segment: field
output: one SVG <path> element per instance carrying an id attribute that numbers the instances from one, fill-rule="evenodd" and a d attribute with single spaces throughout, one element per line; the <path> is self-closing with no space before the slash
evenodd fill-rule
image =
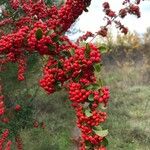
<path id="1" fill-rule="evenodd" d="M 150 92 L 149 75 L 148 71 L 149 65 L 144 61 L 136 64 L 126 63 L 120 66 L 108 65 L 108 64 L 104 67 L 101 75 L 105 81 L 106 85 L 110 86 L 111 92 L 111 97 L 109 102 L 108 111 L 109 116 L 106 124 L 105 125 L 109 130 L 109 134 L 108 138 L 109 142 L 108 150 L 149 150 L 150 144 L 150 108 Z M 37 128 L 29 130 L 22 131 L 22 136 L 24 143 L 24 149 L 27 150 L 73 150 L 77 148 L 77 143 L 73 142 L 72 138 L 78 135 L 78 131 L 75 127 L 75 115 L 70 106 L 70 104 L 67 98 L 67 94 L 63 91 L 54 94 L 48 97 L 44 92 L 40 91 L 36 97 L 36 108 L 39 110 L 37 115 L 40 120 L 46 122 L 46 129 Z"/>

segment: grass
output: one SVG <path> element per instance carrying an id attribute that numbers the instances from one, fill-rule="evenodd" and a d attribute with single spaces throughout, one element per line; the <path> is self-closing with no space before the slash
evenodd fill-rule
<path id="1" fill-rule="evenodd" d="M 109 106 L 108 111 L 109 117 L 106 124 L 105 124 L 108 129 L 109 129 L 110 133 L 108 137 L 109 143 L 108 150 L 149 150 L 150 144 L 150 136 L 149 138 L 150 132 L 150 108 L 149 110 L 150 103 L 149 105 L 150 97 L 150 88 L 149 84 L 143 83 L 141 70 L 142 68 L 134 66 L 128 66 L 121 68 L 116 68 L 112 66 L 114 70 L 105 70 L 104 73 L 105 77 L 105 81 L 107 85 L 110 85 L 111 91 L 111 98 L 109 102 Z"/>
<path id="2" fill-rule="evenodd" d="M 68 150 L 72 148 L 70 147 L 73 147 L 71 140 L 71 131 L 75 124 L 74 114 L 70 106 L 69 100 L 68 102 L 66 102 L 67 98 L 67 94 L 65 92 L 61 91 L 50 96 L 48 96 L 42 92 L 38 95 L 36 100 L 37 102 L 38 113 L 36 115 L 38 120 L 43 121 L 46 123 L 46 129 L 36 128 L 22 132 L 22 136 L 24 143 L 24 149 L 27 150 Z"/>
<path id="3" fill-rule="evenodd" d="M 150 86 L 143 81 L 142 73 L 146 73 L 143 70 L 141 74 L 141 68 L 134 66 L 135 67 L 126 65 L 122 68 L 117 68 L 113 66 L 110 70 L 104 69 L 102 77 L 105 78 L 105 84 L 110 85 L 111 93 L 111 98 L 109 104 L 108 111 L 109 117 L 106 123 L 105 122 L 105 127 L 109 129 L 109 134 L 108 138 L 109 142 L 108 150 L 149 150 L 150 144 L 150 136 L 150 111 L 149 107 L 150 93 Z M 33 129 L 29 131 L 23 131 L 22 135 L 24 143 L 24 149 L 26 150 L 30 149 L 31 150 L 74 150 L 74 147 L 70 139 L 75 122 L 74 117 L 75 119 L 74 113 L 70 107 L 70 103 L 64 101 L 67 99 L 67 95 L 63 92 L 53 94 L 52 96 L 47 96 L 42 92 L 38 94 L 37 99 L 37 108 L 40 108 L 38 115 L 38 117 L 41 121 L 46 120 L 47 127 L 45 130 L 41 129 Z"/>
<path id="4" fill-rule="evenodd" d="M 150 90 L 149 77 L 147 73 L 147 65 L 136 65 L 124 64 L 121 68 L 109 65 L 108 64 L 109 68 L 104 68 L 102 72 L 102 76 L 105 80 L 105 84 L 110 86 L 111 92 L 111 97 L 109 102 L 108 111 L 109 116 L 107 121 L 104 126 L 109 129 L 109 134 L 108 138 L 109 142 L 108 150 L 149 150 L 150 144 L 150 108 L 149 110 L 150 104 Z M 67 95 L 64 91 L 58 92 L 50 96 L 45 94 L 42 90 L 39 90 L 35 99 L 35 108 L 39 111 L 34 114 L 37 118 L 37 119 L 46 123 L 46 129 L 37 128 L 25 130 L 21 131 L 21 136 L 23 140 L 24 144 L 24 150 L 74 150 L 75 148 L 74 144 L 72 143 L 71 138 L 76 130 L 74 130 L 75 126 L 75 115 L 70 105 L 70 103 L 67 99 Z M 35 81 L 35 77 L 29 79 L 30 81 L 29 88 L 32 81 Z M 34 92 L 34 88 L 33 91 L 30 92 Z"/>

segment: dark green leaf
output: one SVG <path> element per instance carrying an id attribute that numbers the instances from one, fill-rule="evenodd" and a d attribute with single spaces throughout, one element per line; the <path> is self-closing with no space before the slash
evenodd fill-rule
<path id="1" fill-rule="evenodd" d="M 71 57 L 71 55 L 69 51 L 62 51 L 60 52 L 61 56 L 65 56 L 63 57 L 67 58 Z"/>
<path id="2" fill-rule="evenodd" d="M 83 72 L 81 71 L 76 78 L 72 79 L 77 82 L 78 82 L 81 77 L 83 74 Z"/>
<path id="3" fill-rule="evenodd" d="M 85 141 L 86 150 L 87 149 L 89 149 L 92 145 L 89 141 Z"/>
<path id="4" fill-rule="evenodd" d="M 49 47 L 50 52 L 53 52 L 55 48 L 56 47 L 50 44 L 47 44 L 48 49 Z"/>
<path id="5" fill-rule="evenodd" d="M 36 32 L 36 39 L 40 40 L 42 38 L 43 34 L 42 30 L 39 28 Z"/>
<path id="6" fill-rule="evenodd" d="M 103 66 L 99 63 L 95 63 L 97 64 L 94 64 L 94 68 L 96 72 L 100 72 L 101 70 L 101 66 Z"/>
<path id="7" fill-rule="evenodd" d="M 55 85 L 56 90 L 60 90 L 62 86 L 61 82 L 57 81 Z"/>
<path id="8" fill-rule="evenodd" d="M 60 45 L 64 44 L 62 43 L 64 42 L 60 41 L 59 35 L 55 35 L 57 36 L 53 37 L 53 39 L 52 39 L 54 42 L 59 44 Z"/>
<path id="9" fill-rule="evenodd" d="M 58 68 L 63 68 L 63 64 L 59 61 L 58 62 Z"/>
<path id="10" fill-rule="evenodd" d="M 85 88 L 88 90 L 98 90 L 100 87 L 100 85 L 98 84 L 91 84 Z"/>
<path id="11" fill-rule="evenodd" d="M 55 37 L 54 36 L 52 40 L 57 43 L 59 40 L 59 36 L 57 34 Z"/>
<path id="12" fill-rule="evenodd" d="M 90 50 L 91 52 L 90 46 L 87 42 L 86 44 L 85 57 L 88 58 L 90 57 Z"/>
<path id="13" fill-rule="evenodd" d="M 106 147 L 107 145 L 108 147 L 108 143 L 109 144 L 107 139 L 105 138 L 107 137 L 104 137 L 102 142 L 101 143 L 102 145 Z"/>
<path id="14" fill-rule="evenodd" d="M 83 10 L 86 12 L 88 12 L 88 9 L 86 8 Z"/>

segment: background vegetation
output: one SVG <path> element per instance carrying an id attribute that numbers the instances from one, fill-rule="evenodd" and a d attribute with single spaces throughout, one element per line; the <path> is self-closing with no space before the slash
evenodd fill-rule
<path id="1" fill-rule="evenodd" d="M 108 112 L 109 116 L 106 125 L 110 133 L 108 137 L 109 141 L 109 150 L 149 150 L 150 144 L 150 127 L 150 111 L 149 107 L 150 95 L 150 64 L 149 60 L 150 54 L 150 38 L 149 34 L 150 30 L 148 29 L 144 36 L 144 40 L 139 37 L 138 34 L 128 34 L 127 37 L 121 36 L 117 36 L 116 42 L 108 40 L 107 45 L 113 50 L 104 55 L 103 56 L 103 62 L 104 66 L 101 75 L 104 80 L 105 84 L 110 86 L 111 92 L 111 98 L 109 103 Z M 43 64 L 43 60 L 39 59 L 38 54 L 30 58 L 28 70 L 26 84 L 17 82 L 16 77 L 16 72 L 17 68 L 12 63 L 7 66 L 5 74 L 1 75 L 1 79 L 8 83 L 5 92 L 10 103 L 14 99 L 27 101 L 29 98 L 24 95 L 28 95 L 34 98 L 34 109 L 39 111 L 33 114 L 35 119 L 39 120 L 39 124 L 44 121 L 46 125 L 46 129 L 38 128 L 22 130 L 21 135 L 24 142 L 24 150 L 72 150 L 76 149 L 78 143 L 75 139 L 78 137 L 79 133 L 75 126 L 75 116 L 65 91 L 62 91 L 49 96 L 45 92 L 38 88 L 38 82 L 37 78 L 42 74 L 38 67 Z M 8 67 L 12 71 L 10 72 L 6 72 Z M 110 43 L 114 43 L 112 48 Z"/>

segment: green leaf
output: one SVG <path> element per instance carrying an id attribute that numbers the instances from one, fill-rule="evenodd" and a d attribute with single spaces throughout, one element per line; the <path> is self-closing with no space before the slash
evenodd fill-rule
<path id="1" fill-rule="evenodd" d="M 72 57 L 75 53 L 75 50 L 73 49 L 72 50 L 71 48 L 70 53 Z"/>
<path id="2" fill-rule="evenodd" d="M 102 54 L 105 53 L 109 52 L 108 51 L 108 49 L 106 45 L 102 45 L 98 48 Z"/>
<path id="3" fill-rule="evenodd" d="M 46 4 L 48 5 L 52 5 L 52 0 L 46 0 Z"/>
<path id="4" fill-rule="evenodd" d="M 86 12 L 88 12 L 88 9 L 86 8 L 83 10 Z"/>
<path id="5" fill-rule="evenodd" d="M 106 147 L 107 145 L 108 147 L 108 143 L 109 144 L 107 139 L 105 138 L 107 137 L 104 137 L 102 142 L 101 143 L 102 145 Z"/>
<path id="6" fill-rule="evenodd" d="M 90 148 L 92 145 L 89 141 L 85 141 L 85 145 L 87 150 L 90 149 Z"/>
<path id="7" fill-rule="evenodd" d="M 103 105 L 105 104 L 99 104 L 98 110 L 99 109 L 106 110 L 107 108 L 107 107 Z"/>
<path id="8" fill-rule="evenodd" d="M 100 85 L 98 84 L 91 84 L 85 88 L 88 90 L 98 90 L 100 87 Z"/>
<path id="9" fill-rule="evenodd" d="M 62 86 L 61 82 L 57 81 L 55 85 L 56 90 L 60 90 Z"/>
<path id="10" fill-rule="evenodd" d="M 64 44 L 62 43 L 64 42 L 60 41 L 59 35 L 55 35 L 57 36 L 53 37 L 53 39 L 52 39 L 54 42 L 59 44 L 60 45 Z"/>
<path id="11" fill-rule="evenodd" d="M 87 42 L 86 44 L 85 57 L 88 58 L 90 57 L 90 50 L 91 52 L 90 46 Z"/>
<path id="12" fill-rule="evenodd" d="M 92 116 L 92 112 L 91 114 L 90 109 L 87 109 L 85 110 L 85 114 L 87 117 L 91 117 Z"/>
<path id="13" fill-rule="evenodd" d="M 94 68 L 96 72 L 100 72 L 101 70 L 101 66 L 103 65 L 99 63 L 95 63 L 97 64 L 94 64 Z"/>
<path id="14" fill-rule="evenodd" d="M 93 84 L 89 85 L 86 87 L 84 88 L 87 90 L 92 90 L 93 89 L 93 85 L 91 85 Z"/>
<path id="15" fill-rule="evenodd" d="M 55 48 L 56 47 L 50 44 L 47 44 L 48 49 L 49 47 L 50 52 L 53 52 Z"/>
<path id="16" fill-rule="evenodd" d="M 55 32 L 54 31 L 54 30 L 49 30 L 46 34 L 46 35 L 50 35 Z"/>
<path id="17" fill-rule="evenodd" d="M 98 126 L 93 127 L 94 131 L 96 130 L 101 131 L 102 129 L 102 127 L 100 125 Z"/>
<path id="18" fill-rule="evenodd" d="M 83 74 L 83 72 L 81 71 L 76 78 L 72 79 L 77 82 L 78 82 L 81 77 Z"/>
<path id="19" fill-rule="evenodd" d="M 108 135 L 108 130 L 107 129 L 105 130 L 94 130 L 95 133 L 101 137 L 104 137 Z"/>
<path id="20" fill-rule="evenodd" d="M 43 34 L 42 29 L 40 27 L 36 32 L 36 39 L 40 40 L 42 38 Z"/>
<path id="21" fill-rule="evenodd" d="M 58 62 L 58 68 L 63 68 L 63 64 L 59 61 Z"/>
<path id="22" fill-rule="evenodd" d="M 69 51 L 62 51 L 60 52 L 61 56 L 62 56 L 66 58 L 72 57 L 71 56 L 71 55 Z"/>
<path id="23" fill-rule="evenodd" d="M 88 97 L 89 102 L 90 101 L 94 101 L 94 95 L 92 94 L 91 93 Z"/>

